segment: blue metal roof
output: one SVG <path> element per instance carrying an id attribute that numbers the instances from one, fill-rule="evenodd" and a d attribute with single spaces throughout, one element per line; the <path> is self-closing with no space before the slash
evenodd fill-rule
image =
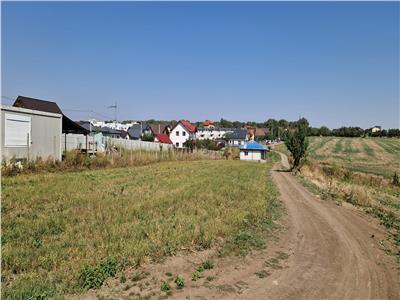
<path id="1" fill-rule="evenodd" d="M 253 150 L 262 150 L 267 151 L 267 148 L 261 144 L 258 143 L 254 141 L 251 141 L 244 145 L 242 145 L 239 147 L 240 149 Z"/>

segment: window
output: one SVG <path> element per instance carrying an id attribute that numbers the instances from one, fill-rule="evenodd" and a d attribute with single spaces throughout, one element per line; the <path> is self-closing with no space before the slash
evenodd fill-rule
<path id="1" fill-rule="evenodd" d="M 186 132 L 184 130 L 182 133 L 182 136 L 186 136 Z"/>
<path id="2" fill-rule="evenodd" d="M 15 114 L 5 114 L 5 146 L 18 147 L 29 147 L 31 142 L 31 117 Z"/>
<path id="3" fill-rule="evenodd" d="M 179 147 L 179 142 L 176 142 L 176 147 Z"/>
<path id="4" fill-rule="evenodd" d="M 179 136 L 179 131 L 176 131 L 176 136 Z"/>
<path id="5" fill-rule="evenodd" d="M 248 151 L 245 151 L 244 154 L 246 156 L 248 156 Z"/>

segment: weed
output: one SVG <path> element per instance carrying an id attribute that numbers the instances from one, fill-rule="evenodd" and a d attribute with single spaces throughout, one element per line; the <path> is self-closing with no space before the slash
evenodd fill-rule
<path id="1" fill-rule="evenodd" d="M 125 283 L 126 282 L 126 278 L 125 274 L 122 274 L 120 278 L 120 283 Z"/>
<path id="2" fill-rule="evenodd" d="M 79 284 L 81 288 L 85 289 L 89 289 L 93 288 L 96 289 L 100 288 L 106 278 L 115 276 L 117 269 L 117 260 L 113 257 L 109 257 L 103 261 L 98 265 L 94 267 L 86 266 L 81 270 L 79 278 Z"/>
<path id="3" fill-rule="evenodd" d="M 255 275 L 256 275 L 260 278 L 264 278 L 270 275 L 270 274 L 269 272 L 265 270 L 261 270 L 261 271 L 255 273 Z"/>
<path id="4" fill-rule="evenodd" d="M 207 260 L 202 263 L 202 267 L 207 270 L 212 269 L 213 269 L 214 265 L 214 262 L 211 260 Z"/>
<path id="5" fill-rule="evenodd" d="M 194 272 L 193 272 L 191 276 L 192 280 L 192 281 L 196 281 L 202 278 L 203 278 L 203 276 L 201 272 L 200 271 L 196 271 Z M 203 270 L 204 272 L 204 269 Z"/>
<path id="6" fill-rule="evenodd" d="M 166 272 L 165 274 L 166 276 L 171 277 L 173 274 L 170 272 Z"/>
<path id="7" fill-rule="evenodd" d="M 168 282 L 166 281 L 164 281 L 161 286 L 161 291 L 165 292 L 170 291 L 171 288 Z"/>
<path id="8" fill-rule="evenodd" d="M 175 280 L 175 282 L 177 289 L 181 289 L 184 288 L 185 284 L 184 279 L 182 276 L 177 276 Z"/>
<path id="9" fill-rule="evenodd" d="M 217 278 L 214 276 L 208 276 L 207 275 L 206 280 L 210 282 L 211 281 L 215 280 Z"/>

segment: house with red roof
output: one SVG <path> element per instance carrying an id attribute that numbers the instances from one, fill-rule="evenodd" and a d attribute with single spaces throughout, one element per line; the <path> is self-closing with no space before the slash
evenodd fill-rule
<path id="1" fill-rule="evenodd" d="M 172 144 L 172 142 L 169 137 L 168 134 L 162 133 L 158 133 L 154 134 L 154 142 L 162 143 L 167 144 Z"/>
<path id="2" fill-rule="evenodd" d="M 195 139 L 195 134 L 197 131 L 197 127 L 194 125 L 189 122 L 191 121 L 185 120 L 179 120 L 174 126 L 171 130 L 169 137 L 173 144 L 176 148 L 184 148 L 184 144 L 187 140 L 191 139 Z"/>

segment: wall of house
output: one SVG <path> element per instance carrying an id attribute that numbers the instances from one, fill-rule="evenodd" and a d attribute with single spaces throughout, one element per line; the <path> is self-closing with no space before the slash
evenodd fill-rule
<path id="1" fill-rule="evenodd" d="M 186 128 L 179 123 L 171 132 L 169 136 L 173 144 L 176 148 L 184 148 L 183 144 L 188 140 L 191 136 Z M 178 132 L 178 136 L 177 134 Z"/>
<path id="2" fill-rule="evenodd" d="M 255 160 L 257 161 L 262 159 L 261 151 L 251 150 L 241 149 L 240 152 L 240 160 Z M 247 151 L 247 156 L 246 154 Z"/>
<path id="3" fill-rule="evenodd" d="M 1 156 L 3 160 L 8 160 L 14 157 L 18 159 L 36 159 L 38 156 L 44 159 L 51 158 L 61 161 L 62 149 L 61 145 L 62 125 L 62 115 L 58 114 L 8 106 L 1 106 Z M 27 137 L 24 143 L 22 136 L 25 137 L 25 133 Z M 18 129 L 22 128 L 23 133 Z"/>
<path id="4" fill-rule="evenodd" d="M 245 140 L 235 140 L 237 139 L 233 140 L 232 139 L 228 141 L 229 146 L 238 146 L 243 145 L 245 144 Z"/>

